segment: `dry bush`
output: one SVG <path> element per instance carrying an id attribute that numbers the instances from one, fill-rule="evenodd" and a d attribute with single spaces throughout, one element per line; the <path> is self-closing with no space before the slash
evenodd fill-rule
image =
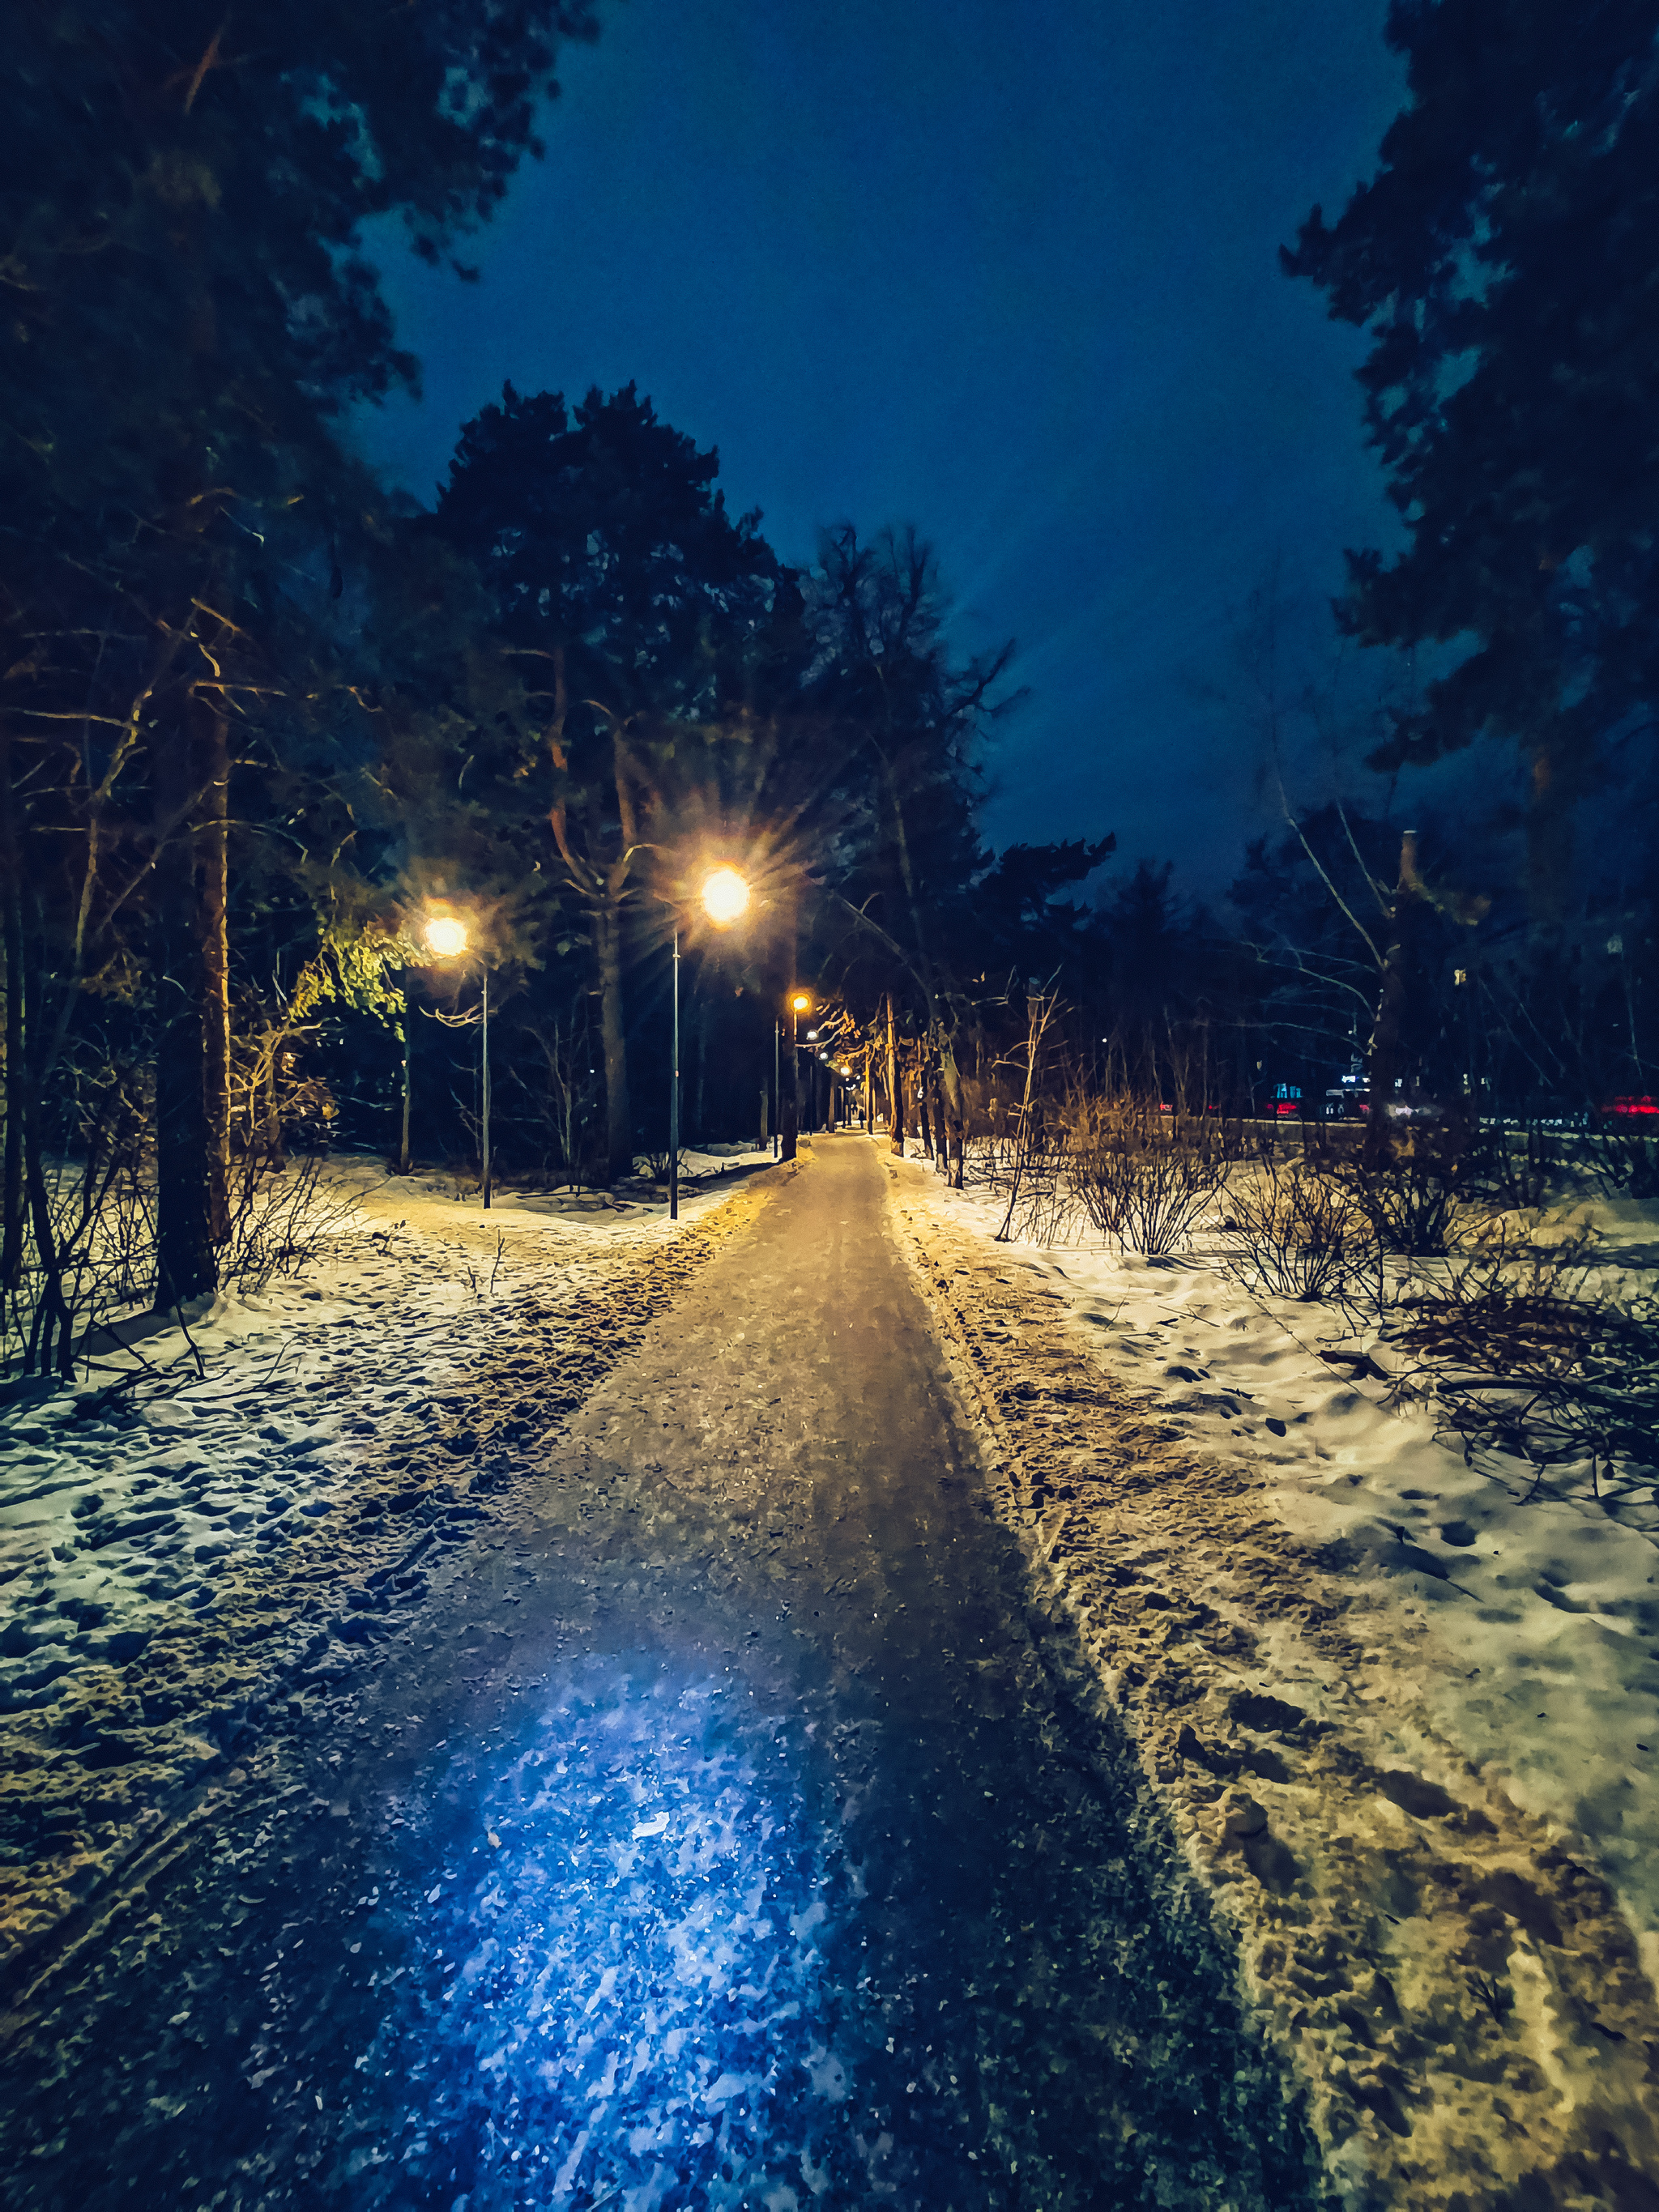
<path id="1" fill-rule="evenodd" d="M 1063 1139 L 1050 1139 L 1028 1150 L 1021 1167 L 1006 1224 L 1009 1232 L 1021 1241 L 1047 1246 L 1073 1241 L 1078 1231 L 1077 1212 L 1070 1186 L 1067 1158 Z"/>
<path id="2" fill-rule="evenodd" d="M 1066 1191 L 1103 1237 L 1152 1259 L 1167 1255 L 1188 1242 L 1193 1226 L 1210 1209 L 1228 1174 L 1228 1148 L 1216 1124 L 1176 1122 L 1151 1104 L 1131 1099 L 1077 1100 L 1067 1112 L 1062 1172 Z"/>
<path id="3" fill-rule="evenodd" d="M 1585 1147 L 1584 1157 L 1593 1179 L 1605 1194 L 1644 1201 L 1659 1197 L 1659 1140 L 1628 1130 L 1606 1133 Z"/>
<path id="4" fill-rule="evenodd" d="M 231 1189 L 230 1234 L 218 1257 L 220 1286 L 256 1295 L 273 1279 L 296 1274 L 320 1256 L 325 1243 L 337 1243 L 340 1230 L 356 1209 L 356 1195 L 329 1185 L 322 1157 L 313 1152 L 293 1166 L 246 1154 L 238 1164 Z"/>
<path id="5" fill-rule="evenodd" d="M 1599 1469 L 1617 1456 L 1650 1468 L 1659 1462 L 1659 1297 L 1616 1298 L 1600 1290 L 1578 1245 L 1541 1253 L 1523 1246 L 1499 1245 L 1470 1257 L 1433 1284 L 1401 1297 L 1384 1340 L 1418 1362 L 1399 1371 L 1396 1386 L 1403 1395 L 1433 1395 L 1446 1428 L 1466 1449 L 1494 1449 L 1528 1460 L 1542 1473 L 1553 1465 L 1589 1461 L 1599 1495 Z"/>
<path id="6" fill-rule="evenodd" d="M 1473 1188 L 1466 1164 L 1453 1144 L 1442 1138 L 1407 1139 L 1391 1160 L 1372 1164 L 1356 1156 L 1334 1161 L 1332 1173 L 1349 1194 L 1384 1252 L 1409 1258 L 1445 1255 Z"/>
<path id="7" fill-rule="evenodd" d="M 1376 1272 L 1377 1238 L 1370 1220 L 1352 1188 L 1307 1159 L 1279 1163 L 1270 1143 L 1261 1149 L 1252 1174 L 1235 1174 L 1229 1184 L 1222 1233 L 1227 1272 L 1246 1286 L 1308 1303 L 1350 1295 Z"/>
<path id="8" fill-rule="evenodd" d="M 1526 1212 L 1544 1206 L 1572 1172 L 1573 1162 L 1559 1133 L 1532 1124 L 1519 1133 L 1491 1125 L 1478 1132 L 1465 1170 L 1470 1193 L 1498 1209 Z"/>
<path id="9" fill-rule="evenodd" d="M 41 1375 L 71 1371 L 75 1339 L 86 1327 L 142 1295 L 147 1272 L 153 1273 L 155 1212 L 149 1164 L 149 1109 L 143 1069 L 110 1064 L 93 1071 L 72 1070 L 58 1126 L 69 1156 L 31 1154 L 27 1160 L 27 1186 L 16 1276 L 0 1307 L 0 1369 Z"/>
<path id="10" fill-rule="evenodd" d="M 104 1330 L 118 1346 L 122 1321 L 151 1299 L 155 1290 L 156 1224 L 154 1170 L 141 1132 L 116 1147 L 90 1147 L 82 1158 L 55 1163 L 47 1182 L 52 1267 L 46 1267 L 31 1215 L 19 1284 L 6 1301 L 0 1328 L 0 1372 L 68 1374 Z M 218 1254 L 219 1282 L 222 1288 L 256 1294 L 277 1278 L 296 1275 L 332 1246 L 357 1202 L 351 1194 L 330 1186 L 320 1156 L 308 1156 L 294 1167 L 249 1154 L 236 1163 L 232 1181 L 229 1235 Z"/>

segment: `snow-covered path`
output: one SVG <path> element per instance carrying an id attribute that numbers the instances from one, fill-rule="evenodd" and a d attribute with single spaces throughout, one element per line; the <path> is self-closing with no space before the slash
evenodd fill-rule
<path id="1" fill-rule="evenodd" d="M 491 1517 L 425 1561 L 431 1588 L 392 1615 L 378 1668 L 321 1721 L 255 1753 L 120 1911 L 12 2021 L 3 2157 L 19 2208 L 339 2205 L 707 2207 L 1133 2205 L 1286 2207 L 1310 2201 L 1306 2140 L 1234 2002 L 1230 1965 L 1073 1640 L 1034 1607 L 1017 1543 L 991 1516 L 927 1317 L 890 1235 L 872 1147 L 821 1139 L 810 1167 L 744 1204 L 745 1220 L 554 1438 L 501 1416 L 534 1395 L 536 1345 L 501 1333 L 495 1356 L 451 1385 L 446 1418 L 494 1428 Z"/>

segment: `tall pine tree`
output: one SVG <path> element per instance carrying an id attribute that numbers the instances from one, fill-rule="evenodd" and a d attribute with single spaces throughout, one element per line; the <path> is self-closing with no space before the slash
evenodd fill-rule
<path id="1" fill-rule="evenodd" d="M 0 367 L 9 436 L 0 459 L 0 614 L 10 644 L 0 700 L 21 747 L 46 744 L 79 682 L 88 788 L 99 791 L 124 746 L 146 759 L 159 1211 L 158 1298 L 167 1304 L 213 1283 L 216 1188 L 225 1152 L 228 979 L 225 822 L 234 812 L 227 719 L 273 683 L 253 567 L 277 520 L 300 511 L 310 548 L 289 550 L 328 570 L 334 533 L 329 499 L 340 475 L 329 419 L 341 404 L 414 380 L 360 246 L 367 220 L 400 214 L 416 252 L 433 259 L 492 213 L 535 135 L 560 39 L 592 34 L 593 14 L 578 0 L 451 0 L 381 15 L 276 0 L 72 0 L 63 7 L 24 9 L 13 22 L 0 113 L 9 291 Z"/>
<path id="2" fill-rule="evenodd" d="M 1327 292 L 1333 316 L 1370 329 L 1373 346 L 1359 373 L 1369 432 L 1410 539 L 1397 558 L 1355 552 L 1340 618 L 1364 642 L 1474 646 L 1401 715 L 1377 764 L 1432 760 L 1490 732 L 1520 747 L 1530 776 L 1530 864 L 1536 909 L 1558 911 L 1567 885 L 1572 803 L 1602 774 L 1610 742 L 1637 737 L 1650 746 L 1659 685 L 1659 450 L 1651 426 L 1659 374 L 1659 26 L 1646 0 L 1393 0 L 1386 37 L 1408 64 L 1409 102 L 1382 140 L 1381 169 L 1330 226 L 1315 208 L 1284 265 Z"/>

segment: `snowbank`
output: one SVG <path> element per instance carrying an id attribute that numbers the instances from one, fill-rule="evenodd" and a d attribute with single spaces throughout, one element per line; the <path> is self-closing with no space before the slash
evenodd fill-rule
<path id="1" fill-rule="evenodd" d="M 314 1256 L 258 1297 L 222 1297 L 180 1328 L 116 1328 L 131 1350 L 96 1352 L 67 1389 L 9 1412 L 0 1427 L 0 1709 L 9 1716 L 0 1751 L 0 1954 L 37 1937 L 105 1880 L 173 1804 L 308 1690 L 325 1690 L 370 1657 L 389 1606 L 420 1597 L 432 1559 L 471 1534 L 495 1480 L 491 1423 L 512 1425 L 511 1395 L 478 1417 L 477 1379 L 526 1343 L 539 1355 L 523 1382 L 538 1425 L 569 1410 L 624 1350 L 708 1243 L 702 1229 L 764 1154 L 690 1158 L 678 1225 L 659 1197 L 503 1192 L 488 1213 L 437 1176 L 388 1177 L 378 1163 L 345 1158 L 327 1170 L 328 1227 Z"/>
<path id="2" fill-rule="evenodd" d="M 1095 1247 L 996 1244 L 1002 1209 L 986 1191 L 952 1193 L 924 1162 L 889 1160 L 900 1217 L 1006 1478 L 996 1493 L 1079 1628 L 1139 1742 L 1146 1770 L 1205 1881 L 1237 1922 L 1250 1982 L 1306 2078 L 1336 2179 L 1354 2203 L 1503 2204 L 1529 2174 L 1565 2192 L 1538 2203 L 1616 2202 L 1659 2163 L 1651 2062 L 1659 2059 L 1659 1525 L 1650 1469 L 1625 1468 L 1595 1496 L 1588 1466 L 1540 1484 L 1522 1462 L 1447 1448 L 1422 1406 L 1390 1404 L 1389 1383 L 1357 1360 L 1322 1358 L 1342 1332 L 1315 1307 L 1247 1294 L 1204 1252 L 1151 1267 Z M 1604 1265 L 1631 1272 L 1654 1260 L 1654 1223 L 1629 1206 L 1596 1209 Z"/>

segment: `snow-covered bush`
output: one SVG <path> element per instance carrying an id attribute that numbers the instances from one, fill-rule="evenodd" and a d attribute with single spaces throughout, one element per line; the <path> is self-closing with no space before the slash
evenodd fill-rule
<path id="1" fill-rule="evenodd" d="M 1487 1247 L 1401 1297 L 1382 1337 L 1399 1352 L 1415 1355 L 1418 1365 L 1400 1371 L 1397 1386 L 1407 1395 L 1431 1396 L 1466 1449 L 1496 1448 L 1529 1460 L 1540 1468 L 1589 1462 L 1593 1487 L 1598 1468 L 1615 1458 L 1659 1465 L 1659 1301 L 1650 1293 L 1618 1297 L 1601 1286 L 1580 1242 L 1545 1249 L 1501 1243 Z"/>
<path id="2" fill-rule="evenodd" d="M 1659 1140 L 1634 1132 L 1615 1131 L 1595 1140 L 1588 1162 L 1595 1179 L 1609 1195 L 1625 1196 L 1644 1202 L 1659 1198 Z"/>
<path id="3" fill-rule="evenodd" d="M 230 1197 L 229 1236 L 219 1255 L 220 1286 L 255 1294 L 276 1278 L 296 1273 L 336 1238 L 342 1225 L 356 1209 L 356 1194 L 328 1180 L 320 1155 L 312 1154 L 288 1168 L 249 1156 L 234 1164 Z"/>

